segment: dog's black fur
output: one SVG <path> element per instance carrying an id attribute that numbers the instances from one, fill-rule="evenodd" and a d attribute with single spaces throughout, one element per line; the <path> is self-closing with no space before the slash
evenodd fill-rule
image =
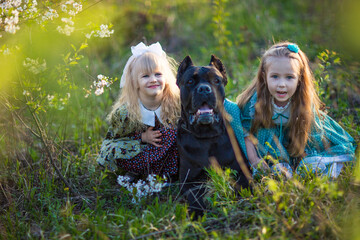
<path id="1" fill-rule="evenodd" d="M 238 172 L 238 177 L 237 182 L 241 188 L 247 188 L 249 183 L 242 171 L 236 158 L 227 132 L 225 127 L 224 120 L 220 111 L 223 106 L 225 96 L 225 92 L 224 88 L 227 83 L 226 69 L 220 60 L 212 54 L 209 66 L 194 66 L 190 57 L 188 56 L 182 61 L 179 67 L 177 75 L 177 84 L 180 88 L 181 108 L 181 117 L 179 121 L 178 128 L 177 143 L 180 156 L 180 181 L 182 184 L 182 193 L 187 195 L 190 211 L 195 212 L 195 217 L 202 216 L 205 207 L 202 198 L 206 188 L 202 187 L 202 183 L 206 181 L 207 175 L 204 169 L 210 167 L 210 157 L 215 157 L 221 167 L 230 167 Z M 241 158 L 246 159 L 243 153 Z"/>

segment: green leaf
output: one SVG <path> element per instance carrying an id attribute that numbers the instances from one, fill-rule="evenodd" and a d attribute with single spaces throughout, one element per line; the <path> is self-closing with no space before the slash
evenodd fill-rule
<path id="1" fill-rule="evenodd" d="M 75 52 L 76 50 L 76 48 L 72 43 L 71 46 L 72 47 Z"/>
<path id="2" fill-rule="evenodd" d="M 79 51 L 88 47 L 88 44 L 86 43 L 82 43 L 82 44 L 79 49 L 78 51 Z"/>
<path id="3" fill-rule="evenodd" d="M 339 57 L 334 60 L 334 64 L 340 64 L 341 62 L 340 58 Z"/>

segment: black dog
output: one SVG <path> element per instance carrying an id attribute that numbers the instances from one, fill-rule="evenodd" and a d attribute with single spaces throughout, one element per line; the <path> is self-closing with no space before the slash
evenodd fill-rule
<path id="1" fill-rule="evenodd" d="M 177 75 L 177 84 L 180 88 L 181 108 L 181 116 L 178 127 L 177 143 L 180 156 L 180 180 L 182 184 L 182 193 L 187 195 L 190 211 L 195 213 L 196 217 L 201 216 L 205 207 L 202 199 L 205 189 L 202 185 L 206 180 L 207 177 L 205 169 L 211 166 L 209 158 L 214 156 L 221 167 L 230 167 L 238 172 L 237 184 L 242 188 L 248 188 L 249 182 L 242 171 L 234 153 L 225 125 L 225 121 L 221 112 L 225 97 L 225 92 L 224 87 L 227 83 L 227 79 L 225 67 L 218 58 L 212 55 L 209 66 L 194 66 L 190 57 L 188 56 L 182 61 L 179 67 Z M 242 152 L 242 159 L 246 159 Z"/>

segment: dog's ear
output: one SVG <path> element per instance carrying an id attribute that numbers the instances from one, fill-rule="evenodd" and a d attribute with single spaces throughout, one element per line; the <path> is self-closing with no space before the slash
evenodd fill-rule
<path id="1" fill-rule="evenodd" d="M 227 76 L 225 67 L 219 58 L 218 59 L 215 55 L 211 55 L 210 66 L 213 66 L 218 69 L 223 76 L 224 86 L 226 86 L 227 82 Z"/>
<path id="2" fill-rule="evenodd" d="M 178 67 L 177 78 L 176 84 L 179 85 L 179 82 L 183 74 L 184 74 L 188 67 L 193 66 L 193 63 L 190 56 L 188 56 L 190 55 L 186 56 L 180 64 L 179 69 Z"/>

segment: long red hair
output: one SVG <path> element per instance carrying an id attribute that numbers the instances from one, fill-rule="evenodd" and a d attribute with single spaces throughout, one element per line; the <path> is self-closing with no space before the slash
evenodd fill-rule
<path id="1" fill-rule="evenodd" d="M 280 57 L 287 57 L 295 60 L 299 62 L 298 66 L 299 80 L 297 88 L 292 98 L 290 119 L 285 127 L 288 128 L 289 145 L 287 149 L 291 157 L 300 157 L 304 154 L 304 150 L 309 137 L 311 127 L 314 122 L 314 114 L 319 114 L 319 110 L 322 104 L 316 92 L 314 84 L 314 79 L 307 56 L 300 50 L 297 53 L 290 51 L 287 47 L 291 42 L 281 42 L 270 47 L 263 55 L 261 61 L 256 77 L 245 91 L 237 97 L 237 102 L 240 108 L 246 104 L 255 91 L 257 91 L 257 101 L 255 107 L 255 114 L 250 131 L 253 135 L 261 128 L 269 128 L 275 125 L 272 119 L 273 113 L 273 108 L 271 102 L 272 97 L 267 87 L 266 72 L 270 63 Z"/>

